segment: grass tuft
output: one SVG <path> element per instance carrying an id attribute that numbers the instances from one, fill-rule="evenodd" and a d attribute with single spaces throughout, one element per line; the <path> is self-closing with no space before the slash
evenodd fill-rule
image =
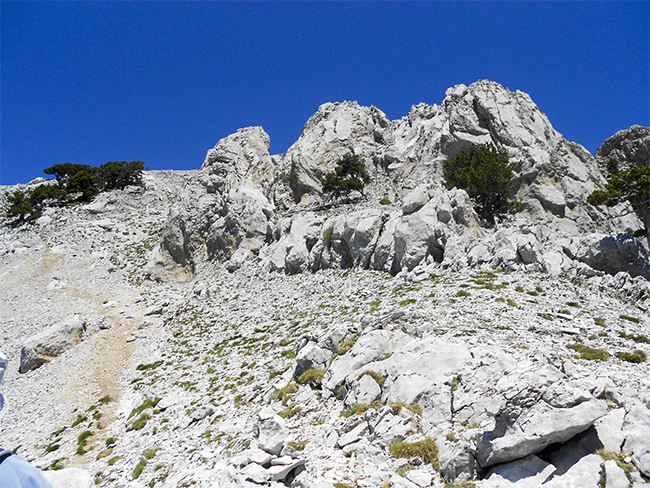
<path id="1" fill-rule="evenodd" d="M 310 368 L 302 373 L 297 380 L 297 384 L 305 384 L 313 382 L 320 382 L 320 381 L 326 373 L 327 369 L 322 369 Z"/>
<path id="2" fill-rule="evenodd" d="M 432 465 L 436 470 L 439 469 L 438 462 L 438 448 L 434 439 L 425 439 L 414 443 L 408 443 L 401 441 L 396 441 L 389 444 L 390 454 L 396 458 L 410 458 L 418 456 L 422 459 L 424 463 Z"/>
<path id="3" fill-rule="evenodd" d="M 594 349 L 589 347 L 582 344 L 569 344 L 565 347 L 574 350 L 579 353 L 582 359 L 597 361 L 605 361 L 610 358 L 610 354 L 606 350 L 602 349 Z"/>
<path id="4" fill-rule="evenodd" d="M 631 353 L 624 352 L 620 352 L 616 353 L 616 357 L 622 360 L 633 363 L 641 363 L 647 361 L 647 356 L 642 350 L 636 350 Z"/>

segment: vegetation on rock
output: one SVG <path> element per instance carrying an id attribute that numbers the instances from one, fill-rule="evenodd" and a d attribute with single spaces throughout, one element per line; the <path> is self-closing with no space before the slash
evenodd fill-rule
<path id="1" fill-rule="evenodd" d="M 365 167 L 365 163 L 363 157 L 359 155 L 347 154 L 337 161 L 337 165 L 335 171 L 327 174 L 322 188 L 324 192 L 334 198 L 338 198 L 342 196 L 347 195 L 353 191 L 363 191 L 365 184 L 369 183 L 370 179 Z"/>
<path id="2" fill-rule="evenodd" d="M 520 178 L 513 178 L 513 172 L 519 171 L 522 163 L 510 163 L 506 152 L 500 152 L 491 144 L 478 145 L 472 145 L 465 151 L 461 152 L 443 164 L 443 170 L 446 181 L 445 185 L 448 189 L 457 188 L 466 190 L 468 194 L 475 202 L 475 209 L 481 218 L 493 224 L 495 216 L 516 208 L 516 203 L 508 201 L 507 196 L 511 189 L 519 184 Z"/>
<path id="3" fill-rule="evenodd" d="M 609 180 L 604 190 L 596 190 L 590 194 L 587 201 L 592 205 L 601 205 L 614 206 L 625 201 L 629 202 L 637 216 L 643 223 L 644 229 L 636 232 L 635 237 L 645 236 L 650 247 L 650 166 L 638 166 L 632 167 L 627 171 L 619 171 L 617 163 L 611 159 L 608 164 Z"/>
<path id="4" fill-rule="evenodd" d="M 53 184 L 42 184 L 26 192 L 18 190 L 8 197 L 9 206 L 6 212 L 6 218 L 16 219 L 19 224 L 23 223 L 29 218 L 36 218 L 47 205 L 63 206 L 68 204 L 88 202 L 99 193 L 117 189 L 123 189 L 128 186 L 142 184 L 142 173 L 144 166 L 143 161 L 121 162 L 108 162 L 98 167 L 86 165 L 67 163 L 59 164 L 43 169 L 45 174 L 54 175 L 57 181 Z"/>

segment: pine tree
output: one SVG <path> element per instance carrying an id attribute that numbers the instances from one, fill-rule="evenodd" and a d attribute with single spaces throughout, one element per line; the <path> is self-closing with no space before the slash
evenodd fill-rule
<path id="1" fill-rule="evenodd" d="M 646 236 L 647 244 L 650 249 L 650 166 L 633 166 L 627 171 L 621 172 L 613 159 L 608 162 L 610 177 L 604 190 L 597 190 L 590 194 L 587 201 L 592 205 L 601 205 L 614 206 L 625 201 L 629 202 L 639 219 L 643 222 L 644 230 L 635 233 L 636 237 Z"/>

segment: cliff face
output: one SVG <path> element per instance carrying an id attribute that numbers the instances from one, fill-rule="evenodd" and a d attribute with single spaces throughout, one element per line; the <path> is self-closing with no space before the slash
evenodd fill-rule
<path id="1" fill-rule="evenodd" d="M 300 137 L 284 155 L 270 156 L 268 135 L 260 127 L 244 129 L 220 141 L 208 154 L 201 170 L 181 197 L 182 203 L 171 213 L 161 244 L 160 265 L 194 266 L 199 262 L 226 262 L 229 269 L 237 269 L 246 259 L 259 259 L 270 269 L 292 273 L 336 267 L 360 266 L 394 273 L 413 272 L 418 276 L 429 275 L 436 266 L 455 269 L 484 265 L 509 269 L 519 268 L 545 270 L 555 274 L 571 270 L 592 274 L 628 272 L 634 276 L 650 277 L 647 248 L 628 235 L 642 226 L 627 204 L 612 208 L 595 208 L 585 203 L 589 194 L 606 183 L 602 162 L 612 156 L 624 166 L 646 162 L 650 137 L 646 128 L 636 127 L 616 134 L 605 143 L 595 158 L 582 146 L 564 139 L 526 93 L 509 90 L 496 83 L 485 80 L 448 89 L 442 105 L 417 104 L 406 117 L 392 122 L 376 107 L 360 107 L 356 102 L 326 103 L 307 122 Z M 473 144 L 491 143 L 521 165 L 521 183 L 509 197 L 520 202 L 524 210 L 489 227 L 479 220 L 465 191 L 446 189 L 442 184 L 442 163 Z M 334 170 L 337 159 L 350 152 L 364 157 L 371 179 L 363 194 L 339 205 L 325 204 L 322 188 L 326 174 Z"/>

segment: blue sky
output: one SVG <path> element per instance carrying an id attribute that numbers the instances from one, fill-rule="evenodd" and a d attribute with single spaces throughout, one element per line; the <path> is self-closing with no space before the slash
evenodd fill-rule
<path id="1" fill-rule="evenodd" d="M 634 124 L 650 125 L 649 4 L 648 0 L 608 2 L 505 1 L 395 2 L 76 2 L 1 2 L 1 129 L 0 184 L 24 183 L 43 174 L 42 169 L 61 162 L 97 165 L 110 161 L 143 160 L 150 169 L 199 169 L 207 151 L 220 139 L 242 127 L 261 125 L 270 134 L 272 153 L 283 153 L 298 138 L 305 123 L 323 102 L 353 100 L 382 109 L 392 120 L 406 115 L 414 103 L 440 104 L 448 87 L 487 78 L 528 93 L 565 138 L 580 143 L 593 153 L 607 137 Z"/>

